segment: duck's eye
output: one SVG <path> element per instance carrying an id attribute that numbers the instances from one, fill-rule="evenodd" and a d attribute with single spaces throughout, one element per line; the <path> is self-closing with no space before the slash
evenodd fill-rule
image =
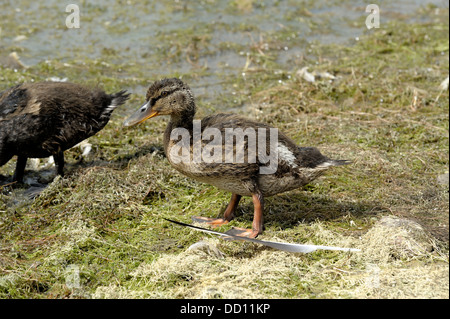
<path id="1" fill-rule="evenodd" d="M 170 93 L 168 91 L 165 91 L 161 92 L 161 97 L 165 97 Z"/>

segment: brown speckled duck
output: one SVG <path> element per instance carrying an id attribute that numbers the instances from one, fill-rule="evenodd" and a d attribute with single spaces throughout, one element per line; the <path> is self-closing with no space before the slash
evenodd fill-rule
<path id="1" fill-rule="evenodd" d="M 250 120 L 234 114 L 217 114 L 206 117 L 199 121 L 194 119 L 196 107 L 193 95 L 188 85 L 176 78 L 155 81 L 147 90 L 146 103 L 124 122 L 124 126 L 131 126 L 158 115 L 170 115 L 170 121 L 164 133 L 164 145 L 165 153 L 171 165 L 181 173 L 202 182 L 211 184 L 221 189 L 231 192 L 232 196 L 222 218 L 193 217 L 193 221 L 204 222 L 216 226 L 228 223 L 233 217 L 241 196 L 251 196 L 254 204 L 254 214 L 252 229 L 234 229 L 233 234 L 254 238 L 263 231 L 263 217 L 264 197 L 270 196 L 298 188 L 312 181 L 332 166 L 348 164 L 347 160 L 333 160 L 323 155 L 315 147 L 300 147 L 280 131 L 265 124 Z M 226 137 L 231 131 L 235 134 L 230 140 Z M 232 149 L 234 157 L 227 157 Z M 213 153 L 219 154 L 215 158 Z M 247 136 L 242 138 L 242 133 Z M 275 139 L 271 138 L 275 133 Z"/>
<path id="2" fill-rule="evenodd" d="M 40 158 L 53 156 L 56 164 L 58 174 L 63 175 L 64 159 L 64 151 L 98 132 L 107 124 L 114 109 L 125 102 L 129 96 L 124 90 L 114 94 L 108 94 L 99 89 L 91 89 L 74 83 L 56 82 L 42 82 L 40 83 L 26 83 L 15 86 L 0 93 L 0 167 L 8 162 L 14 155 L 18 156 L 16 167 L 13 180 L 21 182 L 23 179 L 27 158 Z"/>

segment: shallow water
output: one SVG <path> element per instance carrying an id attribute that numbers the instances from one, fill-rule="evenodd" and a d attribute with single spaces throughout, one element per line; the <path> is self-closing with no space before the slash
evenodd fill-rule
<path id="1" fill-rule="evenodd" d="M 206 0 L 200 1 L 165 0 L 159 1 L 72 1 L 80 8 L 80 29 L 68 29 L 65 22 L 68 15 L 65 11 L 67 4 L 56 0 L 37 1 L 23 0 L 1 1 L 0 8 L 0 53 L 4 56 L 7 52 L 18 51 L 24 63 L 31 66 L 47 60 L 102 59 L 112 63 L 135 62 L 148 72 L 149 79 L 175 73 L 188 73 L 193 67 L 206 66 L 211 73 L 225 72 L 239 74 L 246 61 L 246 49 L 250 45 L 264 45 L 264 37 L 282 38 L 277 61 L 287 65 L 302 53 L 305 41 L 352 43 L 368 29 L 364 26 L 366 1 L 294 1 L 257 0 L 233 1 Z M 442 0 L 412 1 L 403 0 L 399 1 L 382 1 L 380 5 L 380 25 L 391 19 L 398 19 L 417 10 L 421 6 L 431 4 L 441 7 L 448 7 L 448 2 Z M 193 51 L 190 55 L 195 61 L 180 58 L 180 50 Z M 212 83 L 216 79 L 208 77 L 202 83 Z M 423 20 L 432 17 L 416 17 Z"/>

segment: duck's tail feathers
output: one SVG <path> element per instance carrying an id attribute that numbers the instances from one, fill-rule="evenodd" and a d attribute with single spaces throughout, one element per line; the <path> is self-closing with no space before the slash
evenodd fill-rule
<path id="1" fill-rule="evenodd" d="M 353 162 L 350 160 L 336 160 L 328 159 L 328 160 L 318 165 L 317 167 L 321 167 L 324 168 L 334 166 L 339 166 L 351 164 Z"/>
<path id="2" fill-rule="evenodd" d="M 112 99 L 110 107 L 114 108 L 123 104 L 127 101 L 131 94 L 126 91 L 127 90 L 123 90 L 116 93 L 110 95 Z"/>
<path id="3" fill-rule="evenodd" d="M 109 95 L 110 99 L 111 99 L 108 106 L 107 107 L 103 107 L 102 113 L 100 117 L 100 119 L 105 121 L 108 122 L 110 117 L 115 109 L 117 107 L 125 103 L 128 98 L 129 98 L 130 94 L 126 90 L 122 90 L 122 91 L 112 94 Z"/>

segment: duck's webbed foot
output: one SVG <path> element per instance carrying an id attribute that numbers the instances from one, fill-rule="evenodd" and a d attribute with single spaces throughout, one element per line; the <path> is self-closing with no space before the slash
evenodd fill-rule
<path id="1" fill-rule="evenodd" d="M 222 218 L 211 218 L 207 217 L 197 216 L 191 217 L 194 222 L 202 223 L 206 223 L 210 225 L 215 228 L 226 224 L 234 218 L 234 213 L 241 198 L 241 195 L 234 194 L 233 193 L 230 201 L 224 213 L 224 217 Z"/>
<path id="2" fill-rule="evenodd" d="M 212 226 L 213 228 L 218 227 L 219 227 L 228 223 L 229 221 L 226 220 L 222 218 L 213 218 L 198 216 L 194 216 L 190 218 L 195 222 L 200 223 L 206 223 Z"/>
<path id="3" fill-rule="evenodd" d="M 264 202 L 263 197 L 261 193 L 256 193 L 252 195 L 254 207 L 254 216 L 252 225 L 252 229 L 234 228 L 225 233 L 237 236 L 252 238 L 256 238 L 263 230 L 263 214 Z"/>

